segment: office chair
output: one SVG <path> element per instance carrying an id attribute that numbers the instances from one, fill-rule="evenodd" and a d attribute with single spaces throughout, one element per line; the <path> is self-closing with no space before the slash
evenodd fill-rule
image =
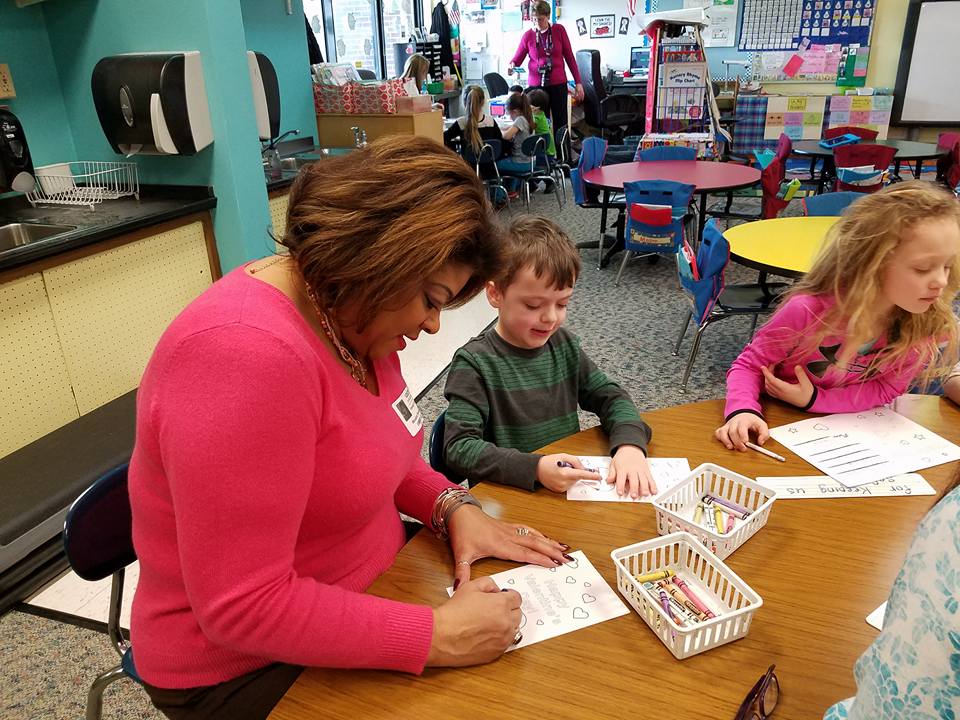
<path id="1" fill-rule="evenodd" d="M 358 68 L 357 71 L 359 76 L 361 80 L 374 80 L 378 78 L 375 72 L 371 70 L 363 68 Z"/>
<path id="2" fill-rule="evenodd" d="M 63 538 L 66 556 L 72 570 L 84 580 L 97 581 L 112 576 L 110 605 L 108 621 L 108 634 L 120 658 L 119 664 L 95 678 L 88 692 L 85 720 L 99 720 L 102 712 L 102 696 L 106 687 L 123 676 L 141 682 L 135 668 L 132 647 L 123 637 L 120 627 L 120 618 L 125 567 L 137 559 L 132 540 L 132 523 L 127 478 L 128 465 L 126 463 L 106 473 L 78 497 L 68 510 L 64 525 Z"/>
<path id="3" fill-rule="evenodd" d="M 606 138 L 608 134 L 617 140 L 623 137 L 624 128 L 637 122 L 642 117 L 642 108 L 638 99 L 630 95 L 608 95 L 604 87 L 600 71 L 600 53 L 596 50 L 580 50 L 575 54 L 584 92 L 583 108 L 586 122 L 589 126 L 599 129 L 602 137 Z"/>
<path id="4" fill-rule="evenodd" d="M 509 86 L 506 80 L 500 74 L 491 72 L 484 75 L 484 83 L 486 87 L 489 99 L 509 94 Z"/>

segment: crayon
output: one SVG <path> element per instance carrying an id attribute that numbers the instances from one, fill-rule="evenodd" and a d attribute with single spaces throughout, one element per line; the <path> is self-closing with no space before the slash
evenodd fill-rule
<path id="1" fill-rule="evenodd" d="M 672 584 L 665 581 L 660 581 L 657 585 L 668 592 L 672 596 L 685 608 L 699 617 L 705 618 L 705 616 L 684 594 L 680 589 Z"/>
<path id="2" fill-rule="evenodd" d="M 666 569 L 664 570 L 656 571 L 637 576 L 635 578 L 637 582 L 642 584 L 666 579 L 674 576 L 675 572 L 671 569 Z"/>
<path id="3" fill-rule="evenodd" d="M 716 532 L 719 534 L 724 534 L 724 527 L 723 514 L 718 506 L 714 506 Z"/>
<path id="4" fill-rule="evenodd" d="M 678 577 L 674 577 L 673 581 L 676 585 L 697 608 L 700 612 L 708 618 L 716 617 L 714 613 L 696 596 L 687 584 L 687 583 Z"/>
<path id="5" fill-rule="evenodd" d="M 694 524 L 700 525 L 702 517 L 704 506 L 701 500 L 697 505 L 697 506 L 694 512 L 693 520 Z"/>
<path id="6" fill-rule="evenodd" d="M 726 508 L 735 511 L 742 516 L 740 519 L 744 519 L 750 515 L 751 511 L 747 508 L 734 502 L 718 496 L 709 493 L 704 496 L 710 502 L 722 505 Z"/>
<path id="7" fill-rule="evenodd" d="M 734 528 L 735 520 L 733 514 L 728 514 L 727 522 L 725 530 L 725 533 L 730 533 Z"/>

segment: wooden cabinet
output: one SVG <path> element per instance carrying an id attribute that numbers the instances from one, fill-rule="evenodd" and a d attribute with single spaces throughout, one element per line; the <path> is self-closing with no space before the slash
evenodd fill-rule
<path id="1" fill-rule="evenodd" d="M 443 143 L 443 114 L 439 111 L 422 113 L 408 114 L 339 114 L 317 113 L 317 122 L 319 145 L 326 147 L 352 147 L 354 143 L 354 135 L 351 127 L 356 126 L 366 131 L 368 142 L 383 136 L 395 134 L 412 135 L 430 138 L 439 143 Z"/>

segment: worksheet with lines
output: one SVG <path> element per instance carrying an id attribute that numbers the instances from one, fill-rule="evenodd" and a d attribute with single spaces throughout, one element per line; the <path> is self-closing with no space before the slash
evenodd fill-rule
<path id="1" fill-rule="evenodd" d="M 813 418 L 770 429 L 771 437 L 825 474 L 847 487 L 855 487 L 896 475 L 913 472 L 960 459 L 960 447 L 890 409 L 878 406 L 872 410 Z"/>

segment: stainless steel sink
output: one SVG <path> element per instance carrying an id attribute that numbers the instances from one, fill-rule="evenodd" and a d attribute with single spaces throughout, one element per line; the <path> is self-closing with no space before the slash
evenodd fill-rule
<path id="1" fill-rule="evenodd" d="M 26 223 L 17 222 L 0 225 L 0 252 L 28 244 L 73 230 L 75 226 L 67 225 L 36 223 Z"/>

